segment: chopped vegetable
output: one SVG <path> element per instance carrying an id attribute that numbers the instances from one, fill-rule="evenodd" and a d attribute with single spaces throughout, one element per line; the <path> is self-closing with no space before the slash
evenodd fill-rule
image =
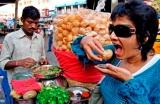
<path id="1" fill-rule="evenodd" d="M 50 67 L 46 66 L 41 66 L 33 70 L 34 76 L 37 78 L 53 78 L 59 76 L 62 71 L 58 66 L 48 66 Z"/>
<path id="2" fill-rule="evenodd" d="M 68 103 L 70 99 L 69 92 L 63 88 L 59 86 L 45 86 L 47 87 L 43 87 L 43 88 L 37 96 L 37 100 L 39 104 L 67 104 Z"/>
<path id="3" fill-rule="evenodd" d="M 90 93 L 86 91 L 84 92 L 82 92 L 82 97 L 87 98 L 90 96 Z"/>

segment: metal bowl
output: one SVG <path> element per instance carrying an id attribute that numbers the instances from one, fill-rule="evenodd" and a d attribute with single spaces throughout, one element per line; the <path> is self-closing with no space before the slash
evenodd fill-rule
<path id="1" fill-rule="evenodd" d="M 73 86 L 71 87 L 70 87 L 67 89 L 70 93 L 70 98 L 71 104 L 88 104 L 88 100 L 89 100 L 91 94 L 89 89 L 84 87 L 78 86 Z M 83 96 L 84 92 L 85 93 L 89 94 L 87 96 Z"/>
<path id="2" fill-rule="evenodd" d="M 15 99 L 15 104 L 35 104 L 36 103 L 35 99 Z"/>
<path id="3" fill-rule="evenodd" d="M 49 79 L 42 79 L 38 81 L 43 82 L 41 83 L 45 86 L 50 86 L 55 85 L 60 86 L 66 88 L 68 87 L 68 83 L 66 79 L 62 76 L 57 77 L 52 79 L 47 80 Z"/>
<path id="4" fill-rule="evenodd" d="M 33 77 L 32 72 L 27 71 L 25 72 L 18 72 L 14 74 L 13 73 L 12 79 L 15 80 L 21 80 L 31 78 Z"/>
<path id="5" fill-rule="evenodd" d="M 49 65 L 41 65 L 43 66 L 39 66 L 33 69 L 33 73 L 34 77 L 35 77 L 39 80 L 47 80 L 55 78 L 59 76 L 61 76 L 62 72 L 61 68 L 57 66 Z"/>

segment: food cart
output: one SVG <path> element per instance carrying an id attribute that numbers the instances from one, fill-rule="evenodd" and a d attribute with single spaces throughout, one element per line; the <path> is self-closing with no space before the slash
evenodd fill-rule
<path id="1" fill-rule="evenodd" d="M 91 94 L 90 89 L 83 87 L 79 86 L 75 86 L 69 87 L 67 82 L 63 76 L 62 74 L 63 74 L 62 70 L 58 66 L 46 65 L 41 65 L 43 66 L 39 66 L 32 69 L 33 71 L 32 73 L 28 72 L 21 72 L 14 74 L 14 75 L 11 81 L 12 87 L 11 95 L 14 99 L 14 103 L 17 104 L 78 104 L 88 104 L 88 100 Z M 8 104 L 14 104 L 12 103 L 5 103 Z M 2 103 L 0 102 L 0 104 L 4 104 Z"/>
<path id="2" fill-rule="evenodd" d="M 13 104 L 13 100 L 11 96 L 10 95 L 10 90 L 11 92 L 9 85 L 7 76 L 7 72 L 4 70 L 0 68 L 0 104 Z"/>

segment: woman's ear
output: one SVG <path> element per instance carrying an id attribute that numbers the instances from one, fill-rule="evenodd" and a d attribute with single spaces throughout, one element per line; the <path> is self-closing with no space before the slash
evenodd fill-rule
<path id="1" fill-rule="evenodd" d="M 150 35 L 149 31 L 146 31 L 144 42 L 147 42 L 149 39 Z"/>
<path id="2" fill-rule="evenodd" d="M 147 37 L 149 36 L 145 37 L 144 42 L 143 41 L 142 45 L 145 45 L 149 38 Z"/>
<path id="3" fill-rule="evenodd" d="M 148 39 L 148 35 L 144 40 L 144 42 L 147 42 L 149 38 Z"/>

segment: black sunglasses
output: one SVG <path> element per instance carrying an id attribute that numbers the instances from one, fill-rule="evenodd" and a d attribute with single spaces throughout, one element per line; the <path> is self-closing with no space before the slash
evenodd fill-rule
<path id="1" fill-rule="evenodd" d="M 136 30 L 135 28 L 130 28 L 129 26 L 125 25 L 117 25 L 115 26 L 111 24 L 109 26 L 109 35 L 110 33 L 110 36 L 113 31 L 117 37 L 122 37 L 126 38 L 131 36 L 131 35 L 135 34 Z"/>

